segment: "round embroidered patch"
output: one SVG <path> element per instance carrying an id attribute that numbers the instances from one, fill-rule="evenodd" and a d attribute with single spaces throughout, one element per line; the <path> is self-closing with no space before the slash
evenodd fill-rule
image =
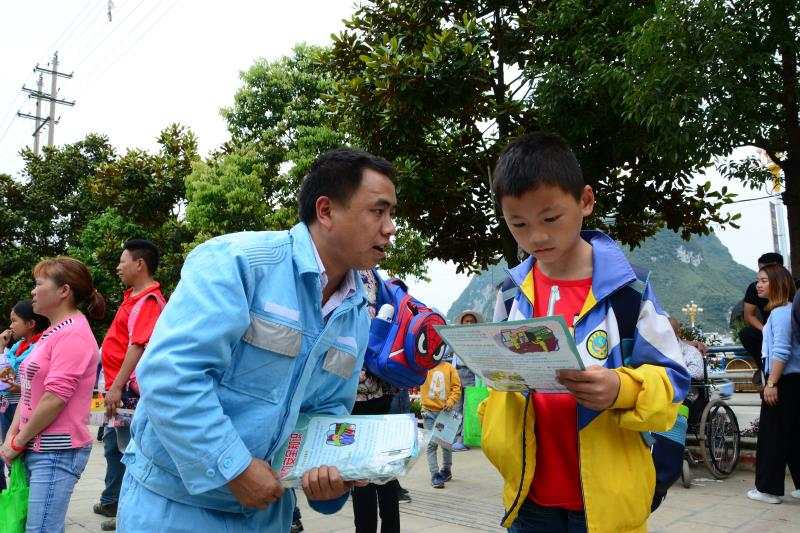
<path id="1" fill-rule="evenodd" d="M 608 357 L 608 334 L 603 330 L 597 330 L 588 337 L 586 344 L 586 348 L 589 354 L 594 358 L 602 361 Z"/>

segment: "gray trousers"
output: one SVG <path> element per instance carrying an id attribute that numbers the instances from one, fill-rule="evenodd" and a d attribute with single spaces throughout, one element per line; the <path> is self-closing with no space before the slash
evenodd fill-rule
<path id="1" fill-rule="evenodd" d="M 438 445 L 435 441 L 430 441 L 427 447 L 427 460 L 431 476 L 439 472 L 437 452 Z M 423 427 L 427 430 L 432 431 L 434 422 L 439 413 L 436 412 L 424 411 Z M 450 470 L 452 466 L 452 450 L 442 445 L 443 466 L 443 470 Z"/>

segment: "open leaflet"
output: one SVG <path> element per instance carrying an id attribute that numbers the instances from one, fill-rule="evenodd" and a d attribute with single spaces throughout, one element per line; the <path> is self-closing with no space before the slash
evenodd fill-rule
<path id="1" fill-rule="evenodd" d="M 501 391 L 518 392 L 530 389 L 540 392 L 566 392 L 565 388 L 556 380 L 556 371 L 562 369 L 572 369 L 585 370 L 573 337 L 561 316 L 549 316 L 521 321 L 459 325 L 435 326 L 439 334 L 468 367 L 491 387 Z"/>

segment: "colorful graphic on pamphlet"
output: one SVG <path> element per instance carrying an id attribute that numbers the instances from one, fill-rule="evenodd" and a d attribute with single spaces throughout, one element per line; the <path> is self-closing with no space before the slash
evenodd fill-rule
<path id="1" fill-rule="evenodd" d="M 585 370 L 585 366 L 576 346 L 574 338 L 562 316 L 549 316 L 519 321 L 462 325 L 440 326 L 436 329 L 460 359 L 477 375 L 483 378 L 489 387 L 499 391 L 516 392 L 531 390 L 542 393 L 567 391 L 557 379 L 557 371 L 565 369 Z M 593 355 L 595 359 L 602 354 L 604 338 L 598 335 L 593 340 L 595 346 Z"/>
<path id="2" fill-rule="evenodd" d="M 356 424 L 340 423 L 335 423 L 330 425 L 329 431 L 326 436 L 326 444 L 332 446 L 349 446 L 355 442 L 356 428 Z"/>
<path id="3" fill-rule="evenodd" d="M 518 354 L 529 353 L 538 353 L 559 351 L 559 346 L 558 339 L 550 328 L 546 326 L 522 326 L 517 328 L 501 330 L 495 337 L 500 346 Z"/>

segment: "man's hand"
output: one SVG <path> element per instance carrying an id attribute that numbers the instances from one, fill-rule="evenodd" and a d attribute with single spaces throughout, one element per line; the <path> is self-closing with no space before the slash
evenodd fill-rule
<path id="1" fill-rule="evenodd" d="M 268 464 L 262 460 L 254 458 L 244 472 L 229 482 L 228 486 L 235 497 L 243 506 L 252 508 L 265 509 L 272 503 L 278 500 L 282 495 L 283 489 L 277 477 Z"/>
<path id="2" fill-rule="evenodd" d="M 763 389 L 763 398 L 765 403 L 770 406 L 776 406 L 778 403 L 778 391 L 776 386 L 769 387 L 765 386 Z"/>
<path id="3" fill-rule="evenodd" d="M 122 393 L 121 389 L 113 386 L 106 392 L 104 396 L 104 400 L 106 408 L 106 414 L 108 418 L 115 416 L 117 409 L 121 407 L 122 403 L 121 399 Z"/>
<path id="4" fill-rule="evenodd" d="M 343 480 L 340 473 L 336 467 L 328 466 L 321 466 L 310 470 L 304 473 L 302 480 L 302 487 L 309 500 L 318 501 L 323 501 L 336 499 L 347 493 L 353 487 L 353 482 L 348 482 Z"/>
<path id="5" fill-rule="evenodd" d="M 607 409 L 612 406 L 618 396 L 620 385 L 620 379 L 616 372 L 601 366 L 594 365 L 583 371 L 575 370 L 558 370 L 556 379 L 570 391 L 575 397 L 578 403 L 592 410 L 601 411 Z"/>

